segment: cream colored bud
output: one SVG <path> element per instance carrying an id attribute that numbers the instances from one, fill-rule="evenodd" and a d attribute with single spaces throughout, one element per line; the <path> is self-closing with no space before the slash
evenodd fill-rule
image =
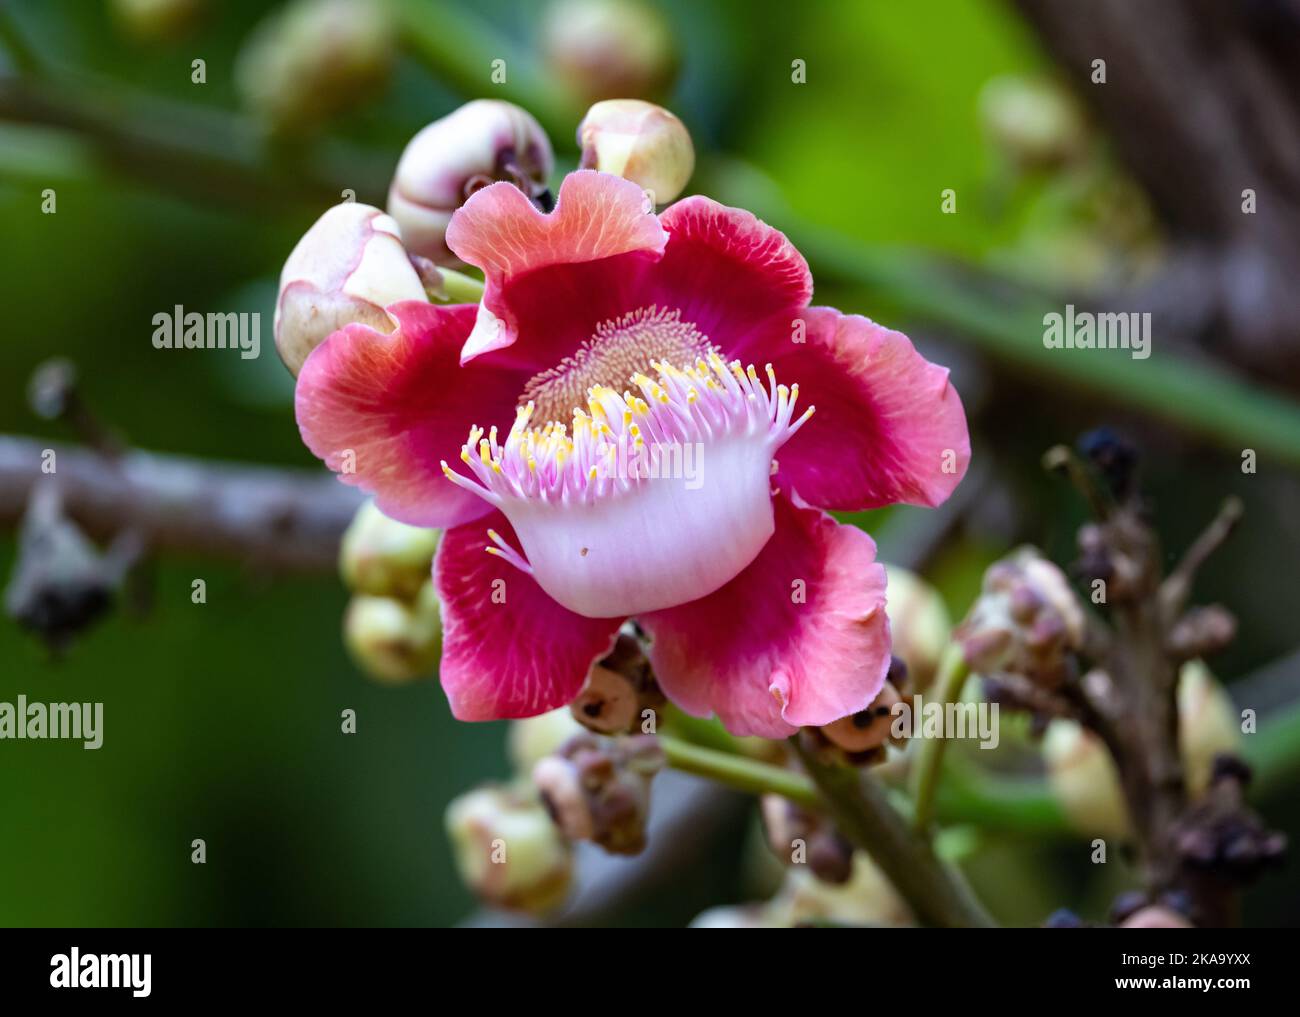
<path id="1" fill-rule="evenodd" d="M 523 109 L 506 101 L 479 99 L 466 104 L 420 130 L 407 145 L 399 161 L 388 195 L 388 211 L 399 224 L 409 252 L 452 267 L 459 262 L 445 245 L 445 233 L 452 214 L 475 191 L 495 181 L 512 181 L 531 198 L 542 196 L 555 164 L 549 138 L 533 116 Z"/>
<path id="2" fill-rule="evenodd" d="M 561 835 L 541 804 L 535 797 L 514 789 L 489 787 L 474 790 L 453 800 L 446 811 L 445 825 L 454 850 L 457 868 L 464 882 L 474 893 L 491 905 L 540 914 L 561 904 L 570 884 L 573 866 L 571 847 Z"/>
<path id="3" fill-rule="evenodd" d="M 370 676 L 384 683 L 403 684 L 431 674 L 436 667 L 441 651 L 441 627 L 438 601 L 431 580 L 426 583 L 412 604 L 392 598 L 361 595 L 352 598 L 344 618 L 344 639 L 350 653 L 357 665 Z"/>
<path id="4" fill-rule="evenodd" d="M 1050 785 L 1071 826 L 1085 836 L 1122 837 L 1128 833 L 1129 825 L 1116 767 L 1102 740 L 1072 720 L 1056 719 L 1049 724 L 1043 739 L 1043 753 Z"/>
<path id="5" fill-rule="evenodd" d="M 371 500 L 367 500 L 357 512 L 343 536 L 340 547 L 340 570 L 345 583 L 352 592 L 408 600 L 414 598 L 429 580 L 432 564 L 441 536 L 441 531 L 412 526 L 392 520 L 381 512 Z"/>
<path id="6" fill-rule="evenodd" d="M 1215 757 L 1220 754 L 1235 754 L 1239 752 L 1241 735 L 1240 716 L 1227 692 L 1203 662 L 1194 659 L 1181 667 L 1177 693 L 1180 749 L 1188 791 L 1194 797 L 1201 796 L 1209 786 Z"/>
<path id="7" fill-rule="evenodd" d="M 769 922 L 787 927 L 817 921 L 888 927 L 903 927 L 915 924 L 915 920 L 906 904 L 878 867 L 860 850 L 852 855 L 852 874 L 847 882 L 835 885 L 819 879 L 805 866 L 792 866 L 787 872 L 783 886 L 765 908 Z"/>
<path id="8" fill-rule="evenodd" d="M 384 308 L 402 300 L 427 300 L 425 289 L 402 244 L 400 231 L 395 221 L 375 207 L 346 201 L 327 210 L 298 242 L 283 267 L 273 329 L 278 352 L 288 368 L 296 377 L 310 352 L 333 332 L 351 323 L 362 323 L 385 333 L 393 331 L 396 323 Z"/>
<path id="9" fill-rule="evenodd" d="M 1012 160 L 1023 168 L 1050 169 L 1083 153 L 1088 139 L 1081 110 L 1071 95 L 1053 81 L 1017 75 L 1003 75 L 991 80 L 982 88 L 979 98 L 979 114 L 985 131 L 993 142 Z"/>
<path id="10" fill-rule="evenodd" d="M 596 103 L 590 109 L 578 129 L 578 143 L 581 150 L 581 167 L 607 172 L 633 181 L 648 193 L 656 205 L 666 204 L 678 197 L 686 186 L 694 169 L 694 151 L 689 132 L 683 123 L 669 111 L 651 103 L 633 99 L 613 99 Z"/>
<path id="11" fill-rule="evenodd" d="M 886 612 L 890 621 L 894 655 L 902 659 L 907 668 L 907 691 L 912 694 L 928 689 L 951 637 L 952 621 L 942 597 L 935 588 L 916 574 L 899 566 L 887 565 Z"/>
<path id="12" fill-rule="evenodd" d="M 1050 784 L 1072 825 L 1086 835 L 1123 836 L 1129 825 L 1117 768 L 1101 739 L 1072 720 L 1056 719 L 1050 723 L 1043 739 L 1043 751 Z M 1189 796 L 1197 798 L 1208 789 L 1215 755 L 1234 752 L 1238 749 L 1240 731 L 1236 710 L 1229 697 L 1202 662 L 1192 660 L 1181 668 L 1177 693 L 1180 753 Z"/>
<path id="13" fill-rule="evenodd" d="M 671 27 L 658 10 L 638 0 L 559 0 L 548 5 L 542 28 L 542 51 L 551 73 L 580 101 L 588 103 L 619 96 L 654 98 L 666 92 L 674 79 L 678 63 Z"/>
<path id="14" fill-rule="evenodd" d="M 236 83 L 245 103 L 273 132 L 297 135 L 312 131 L 331 118 L 369 98 L 387 78 L 396 51 L 394 26 L 388 5 L 382 0 L 293 0 L 260 23 L 239 53 L 235 70 Z"/>
<path id="15" fill-rule="evenodd" d="M 507 752 L 515 773 L 521 776 L 528 776 L 539 761 L 556 752 L 573 737 L 583 732 L 584 728 L 575 720 L 567 707 L 562 707 L 534 717 L 510 722 L 507 739 Z"/>

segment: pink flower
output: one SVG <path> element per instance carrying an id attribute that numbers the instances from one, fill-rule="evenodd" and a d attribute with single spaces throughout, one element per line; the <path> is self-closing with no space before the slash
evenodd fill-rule
<path id="1" fill-rule="evenodd" d="M 716 713 L 733 733 L 779 737 L 859 711 L 878 696 L 891 658 L 883 572 L 868 534 L 836 522 L 821 509 L 858 510 L 897 502 L 938 505 L 966 472 L 970 448 L 964 413 L 945 369 L 924 361 L 904 335 L 829 308 L 808 307 L 813 283 L 805 260 L 783 235 L 746 212 L 691 196 L 655 216 L 638 187 L 613 175 L 581 170 L 565 178 L 554 213 L 543 215 L 512 184 L 493 184 L 474 195 L 452 218 L 446 241 L 459 258 L 484 270 L 487 288 L 480 307 L 397 303 L 389 309 L 400 325 L 390 336 L 356 324 L 336 332 L 310 355 L 297 382 L 297 415 L 304 442 L 345 481 L 374 493 L 383 512 L 408 524 L 447 527 L 434 567 L 445 622 L 441 680 L 456 717 L 471 720 L 531 716 L 572 701 L 594 661 L 607 654 L 624 619 L 634 616 L 651 638 L 650 657 L 665 694 L 691 714 Z"/>

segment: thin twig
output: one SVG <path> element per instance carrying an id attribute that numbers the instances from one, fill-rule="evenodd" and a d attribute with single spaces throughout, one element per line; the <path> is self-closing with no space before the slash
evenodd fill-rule
<path id="1" fill-rule="evenodd" d="M 1160 593 L 1161 606 L 1167 620 L 1173 620 L 1185 606 L 1190 595 L 1196 574 L 1212 554 L 1223 545 L 1232 533 L 1244 514 L 1244 506 L 1240 499 L 1234 496 L 1225 500 L 1215 518 L 1189 547 L 1182 558 L 1161 584 Z"/>

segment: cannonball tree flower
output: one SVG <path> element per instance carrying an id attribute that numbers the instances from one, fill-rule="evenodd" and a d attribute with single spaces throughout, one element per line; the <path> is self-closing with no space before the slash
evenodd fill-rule
<path id="1" fill-rule="evenodd" d="M 962 406 L 945 369 L 923 360 L 906 337 L 862 317 L 808 304 L 813 284 L 806 261 L 784 235 L 745 212 L 696 195 L 655 214 L 634 182 L 581 169 L 564 179 L 554 211 L 544 215 L 512 184 L 494 184 L 474 194 L 451 220 L 446 239 L 459 258 L 484 270 L 487 286 L 479 307 L 399 303 L 388 308 L 400 324 L 390 336 L 356 323 L 336 332 L 310 355 L 297 382 L 296 409 L 303 440 L 346 482 L 371 491 L 385 514 L 411 524 L 447 528 L 433 566 L 445 622 L 441 680 L 455 716 L 468 720 L 530 716 L 571 701 L 630 616 L 649 634 L 649 658 L 665 695 L 690 714 L 716 713 L 733 733 L 778 737 L 864 710 L 881 691 L 891 659 L 883 570 L 868 534 L 825 513 L 898 503 L 937 505 L 950 494 L 968 467 L 969 440 Z"/>

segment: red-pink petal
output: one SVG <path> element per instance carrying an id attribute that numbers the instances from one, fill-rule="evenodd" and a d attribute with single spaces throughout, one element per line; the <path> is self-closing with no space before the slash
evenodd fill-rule
<path id="1" fill-rule="evenodd" d="M 970 458 L 970 441 L 964 411 L 947 369 L 924 360 L 904 334 L 879 326 L 863 317 L 817 306 L 795 316 L 807 325 L 802 336 L 783 319 L 756 333 L 732 355 L 760 363 L 771 361 L 783 382 L 800 384 L 800 405 L 815 406 L 815 414 L 778 454 L 780 474 L 809 503 L 834 510 L 858 510 L 896 503 L 935 506 L 947 499 L 965 474 Z"/>
<path id="2" fill-rule="evenodd" d="M 732 734 L 786 737 L 799 726 L 822 725 L 868 707 L 883 685 L 890 661 L 890 629 L 885 610 L 885 570 L 875 559 L 875 543 L 861 529 L 839 524 L 825 514 L 780 494 L 775 497 L 776 531 L 750 567 L 713 594 L 684 605 L 642 616 L 638 619 L 652 637 L 650 656 L 658 681 L 668 697 L 686 712 L 703 717 L 715 712 Z"/>
<path id="3" fill-rule="evenodd" d="M 504 293 L 510 281 L 549 266 L 587 263 L 640 251 L 657 257 L 668 238 L 638 185 L 612 175 L 582 169 L 564 177 L 554 211 L 543 215 L 519 189 L 508 183 L 495 183 L 474 194 L 453 216 L 446 233 L 448 246 L 463 260 L 484 270 L 486 287 L 479 319 L 462 352 L 463 361 L 513 344 L 518 336 L 518 319 Z"/>
<path id="4" fill-rule="evenodd" d="M 531 577 L 485 549 L 493 544 L 487 533 L 490 526 L 517 550 L 519 543 L 506 518 L 495 510 L 491 515 L 445 532 L 434 562 L 434 576 L 442 607 L 443 639 L 440 679 L 454 715 L 460 720 L 485 720 L 530 717 L 564 705 L 575 699 L 593 663 L 610 653 L 622 619 L 590 619 L 570 612 L 551 599 Z"/>
<path id="5" fill-rule="evenodd" d="M 732 347 L 751 330 L 776 315 L 784 317 L 807 306 L 812 293 L 812 278 L 806 261 L 784 234 L 743 210 L 725 206 L 704 196 L 692 196 L 675 203 L 659 216 L 670 237 L 663 258 L 650 270 L 649 292 L 643 301 L 681 310 L 683 319 L 691 322 L 729 357 Z"/>
<path id="6" fill-rule="evenodd" d="M 528 373 L 504 367 L 459 366 L 459 351 L 475 319 L 474 305 L 440 306 L 406 301 L 390 308 L 400 325 L 391 336 L 356 323 L 334 333 L 309 356 L 298 378 L 295 399 L 297 419 L 304 443 L 347 483 L 374 494 L 379 508 L 392 518 L 414 525 L 446 527 L 477 518 L 489 508 L 485 502 L 446 480 L 439 461 L 455 461 L 472 425 L 510 425 L 516 401 Z"/>

